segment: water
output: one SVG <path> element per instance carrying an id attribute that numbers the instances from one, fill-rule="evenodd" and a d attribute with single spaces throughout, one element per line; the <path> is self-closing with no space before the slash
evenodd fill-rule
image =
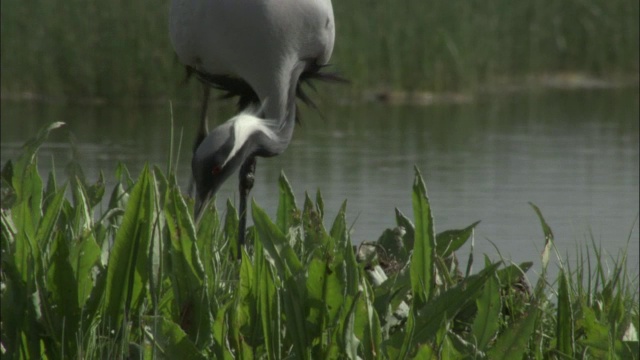
<path id="1" fill-rule="evenodd" d="M 560 253 L 573 255 L 578 244 L 590 243 L 591 237 L 614 257 L 629 244 L 629 269 L 638 272 L 639 156 L 639 96 L 636 88 L 624 90 L 554 91 L 484 96 L 469 104 L 445 104 L 426 107 L 414 105 L 392 106 L 374 103 L 346 106 L 324 103 L 322 117 L 311 111 L 303 111 L 303 124 L 296 129 L 293 141 L 285 154 L 274 159 L 259 159 L 253 196 L 271 215 L 275 215 L 279 173 L 285 171 L 301 207 L 305 189 L 314 197 L 318 187 L 323 193 L 328 227 L 342 202 L 348 198 L 348 219 L 353 225 L 352 239 L 356 242 L 376 240 L 385 228 L 394 227 L 394 207 L 412 217 L 411 192 L 415 164 L 425 177 L 434 214 L 436 231 L 465 227 L 478 219 L 482 221 L 475 232 L 475 256 L 485 253 L 495 260 L 498 256 L 494 243 L 504 256 L 516 262 L 538 259 L 544 242 L 541 227 L 528 201 L 538 205 L 554 232 Z M 54 121 L 64 121 L 69 125 L 51 136 L 39 155 L 42 172 L 51 169 L 53 157 L 60 177 L 63 166 L 74 155 L 68 139 L 73 138 L 76 156 L 89 179 L 96 179 L 101 169 L 111 181 L 117 161 L 125 162 L 135 177 L 146 161 L 166 169 L 170 143 L 170 104 L 136 108 L 12 103 L 2 102 L 2 162 L 17 155 L 21 144 L 42 125 Z M 197 107 L 173 106 L 176 137 L 183 130 L 184 144 L 180 155 L 179 180 L 186 190 L 190 174 L 189 152 L 196 127 Z M 218 207 L 222 209 L 227 197 L 237 202 L 237 183 L 234 176 L 219 193 Z M 231 108 L 212 109 L 211 116 L 219 120 L 231 116 Z"/>

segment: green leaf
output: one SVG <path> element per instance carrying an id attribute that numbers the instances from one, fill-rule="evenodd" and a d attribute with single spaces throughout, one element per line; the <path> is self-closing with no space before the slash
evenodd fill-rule
<path id="1" fill-rule="evenodd" d="M 539 219 L 542 226 L 543 231 L 545 240 L 545 246 L 542 255 L 542 261 L 543 271 L 546 271 L 547 265 L 548 265 L 550 248 L 553 244 L 554 237 L 551 229 L 545 220 L 539 208 L 534 204 L 530 202 L 529 205 L 533 208 L 537 215 Z"/>
<path id="2" fill-rule="evenodd" d="M 334 239 L 340 244 L 344 244 L 348 242 L 348 233 L 346 221 L 346 213 L 347 199 L 342 204 L 339 211 L 335 218 L 332 226 L 330 232 L 330 236 Z"/>
<path id="3" fill-rule="evenodd" d="M 258 285 L 257 298 L 262 329 L 267 355 L 270 360 L 282 359 L 281 348 L 282 344 L 281 333 L 280 298 L 275 284 L 275 280 L 271 271 L 271 267 L 267 266 L 261 242 L 257 241 L 255 244 L 255 266 L 257 285 Z"/>
<path id="4" fill-rule="evenodd" d="M 52 332 L 55 336 L 59 336 L 58 340 L 66 351 L 69 356 L 73 356 L 73 354 L 68 352 L 73 351 L 78 347 L 75 343 L 75 334 L 79 324 L 80 314 L 80 306 L 78 300 L 78 285 L 75 274 L 69 260 L 69 250 L 67 241 L 61 233 L 53 243 L 50 261 L 50 265 L 47 272 L 47 279 L 46 288 L 50 295 L 44 304 L 44 312 L 50 321 L 49 324 L 53 327 Z"/>
<path id="5" fill-rule="evenodd" d="M 58 191 L 55 176 L 55 172 L 53 171 L 48 174 L 46 189 L 45 187 L 43 198 L 43 211 L 47 211 L 48 207 Z M 55 168 L 55 164 L 52 164 L 52 168 L 56 169 Z"/>
<path id="6" fill-rule="evenodd" d="M 217 266 L 218 262 L 217 259 L 237 258 L 237 248 L 234 241 L 233 245 L 225 242 L 224 236 L 218 213 L 214 205 L 210 211 L 204 211 L 200 214 L 200 218 L 197 227 L 197 245 L 200 257 L 203 263 L 206 279 L 210 282 L 214 281 L 220 276 L 220 272 Z M 215 286 L 208 285 L 210 299 L 214 299 Z M 191 209 L 191 204 L 186 205 Z M 237 232 L 237 226 L 234 231 Z"/>
<path id="7" fill-rule="evenodd" d="M 77 178 L 72 181 L 72 191 L 75 204 L 70 223 L 75 238 L 69 253 L 69 260 L 73 268 L 77 284 L 78 302 L 82 307 L 90 295 L 94 285 L 92 269 L 100 258 L 102 251 L 100 247 L 97 243 L 94 236 L 95 232 L 91 206 L 86 195 L 86 192 L 82 184 Z"/>
<path id="8" fill-rule="evenodd" d="M 15 257 L 16 261 L 16 268 L 22 275 L 23 281 L 27 281 L 28 278 L 34 275 L 28 271 L 28 262 L 30 258 L 35 262 L 32 263 L 39 267 L 41 251 L 37 251 L 37 231 L 42 214 L 42 181 L 38 173 L 36 161 L 34 157 L 32 163 L 24 164 L 20 172 L 16 173 L 13 186 L 16 190 L 17 198 L 17 203 L 12 210 L 13 221 L 17 230 L 15 245 L 16 249 Z"/>
<path id="9" fill-rule="evenodd" d="M 318 336 L 335 322 L 344 302 L 344 289 L 341 283 L 336 270 L 328 258 L 324 261 L 314 257 L 308 265 L 306 282 L 307 288 L 308 311 L 307 322 L 311 325 L 315 325 L 310 334 L 314 337 Z"/>
<path id="10" fill-rule="evenodd" d="M 463 229 L 453 230 L 448 230 L 438 234 L 436 237 L 436 251 L 439 256 L 446 258 L 465 244 L 472 234 L 474 229 L 481 221 L 477 221 Z"/>
<path id="11" fill-rule="evenodd" d="M 125 189 L 122 183 L 117 183 L 114 188 L 110 197 L 109 204 L 109 209 L 120 208 L 125 209 L 128 202 L 129 197 L 129 193 Z"/>
<path id="12" fill-rule="evenodd" d="M 103 197 L 105 192 L 105 184 L 104 175 L 102 171 L 100 171 L 98 179 L 95 184 L 88 186 L 86 190 L 90 208 L 93 208 L 101 203 Z"/>
<path id="13" fill-rule="evenodd" d="M 36 154 L 39 148 L 46 140 L 51 131 L 65 125 L 63 122 L 54 122 L 47 126 L 40 129 L 37 135 L 26 142 L 23 146 L 23 155 L 17 160 L 13 166 L 13 179 L 12 184 L 18 195 L 20 201 L 25 198 L 21 198 L 20 195 L 24 194 L 23 185 L 24 184 L 23 180 L 25 173 L 32 170 L 28 170 L 36 163 Z"/>
<path id="14" fill-rule="evenodd" d="M 195 345 L 189 338 L 179 325 L 161 316 L 146 316 L 142 317 L 147 326 L 144 327 L 147 337 L 155 348 L 158 355 L 163 359 L 192 359 L 196 360 L 209 358 L 205 354 L 199 351 Z"/>
<path id="15" fill-rule="evenodd" d="M 10 212 L 1 211 L 0 215 L 1 223 L 1 232 L 0 236 L 2 236 L 0 243 L 2 254 L 8 254 L 12 253 L 13 245 L 14 247 L 16 235 L 18 231 L 12 219 Z M 16 261 L 12 256 L 11 261 Z"/>
<path id="16" fill-rule="evenodd" d="M 44 142 L 51 131 L 65 125 L 61 122 L 55 122 L 39 130 L 38 134 L 34 137 L 27 141 L 23 147 L 23 154 L 15 163 L 11 168 L 11 184 L 15 192 L 17 208 L 13 210 L 14 216 L 14 221 L 18 230 L 17 239 L 18 247 L 16 257 L 18 259 L 26 259 L 29 247 L 35 246 L 36 238 L 35 240 L 36 229 L 42 215 L 42 202 L 43 188 L 42 181 L 38 173 L 36 153 L 38 149 Z M 18 271 L 22 272 L 26 271 L 24 261 L 17 261 Z M 26 280 L 26 274 L 22 276 Z M 9 172 L 7 166 L 5 171 Z"/>
<path id="17" fill-rule="evenodd" d="M 557 350 L 566 356 L 573 358 L 574 356 L 574 340 L 573 336 L 574 332 L 574 322 L 571 303 L 571 299 L 567 275 L 562 269 L 559 275 L 558 303 L 557 306 L 557 329 L 556 333 L 557 345 Z"/>
<path id="18" fill-rule="evenodd" d="M 252 340 L 246 337 L 252 333 L 244 334 L 242 328 L 248 328 L 252 329 L 257 324 L 255 304 L 256 294 L 252 292 L 255 287 L 254 272 L 253 265 L 245 250 L 246 249 L 242 249 L 241 254 L 239 280 L 234 292 L 233 307 L 234 311 L 229 313 L 229 330 L 227 338 L 232 352 L 237 353 L 239 358 L 253 358 L 251 350 L 247 342 Z"/>
<path id="19" fill-rule="evenodd" d="M 412 344 L 420 344 L 433 339 L 444 322 L 450 321 L 471 302 L 476 300 L 480 294 L 482 289 L 489 280 L 494 277 L 497 269 L 501 264 L 501 261 L 486 267 L 480 273 L 468 277 L 453 287 L 427 303 L 417 311 L 415 329 L 415 335 Z"/>
<path id="20" fill-rule="evenodd" d="M 266 213 L 252 200 L 252 212 L 254 223 L 259 235 L 260 240 L 268 254 L 271 262 L 275 265 L 279 275 L 283 279 L 285 279 L 293 274 L 298 274 L 302 269 L 302 265 L 300 261 L 284 235 L 275 224 L 273 224 Z"/>
<path id="21" fill-rule="evenodd" d="M 243 251 L 242 256 L 240 267 L 239 282 L 236 291 L 236 295 L 240 303 L 248 302 L 252 300 L 252 296 L 256 296 L 252 294 L 255 283 L 254 274 L 254 269 L 250 259 L 245 251 Z"/>
<path id="22" fill-rule="evenodd" d="M 436 241 L 433 223 L 433 219 L 425 185 L 419 170 L 415 167 L 415 176 L 413 188 L 413 207 L 416 224 L 415 235 L 415 242 L 411 260 L 411 281 L 413 294 L 417 307 L 420 307 L 430 299 L 432 295 L 432 291 L 435 285 L 435 280 L 434 276 L 435 264 L 434 265 Z"/>
<path id="23" fill-rule="evenodd" d="M 2 359 L 8 354 L 8 359 L 12 356 L 17 359 L 33 359 L 40 358 L 42 354 L 40 343 L 40 334 L 42 330 L 42 316 L 39 301 L 42 294 L 36 289 L 34 281 L 24 282 L 15 266 L 15 262 L 7 262 L 4 254 L 2 258 L 3 264 L 2 269 L 3 283 L 7 287 L 1 292 L 2 300 L 0 304 L 2 308 L 2 344 L 6 349 L 6 353 L 3 353 Z M 34 271 L 33 258 L 29 257 L 27 267 L 30 272 Z"/>
<path id="24" fill-rule="evenodd" d="M 79 238 L 90 236 L 93 226 L 93 220 L 92 211 L 88 199 L 84 185 L 79 179 L 75 178 L 72 181 L 72 192 L 74 203 L 74 209 L 71 220 L 71 224 L 74 237 Z"/>
<path id="25" fill-rule="evenodd" d="M 42 249 L 48 248 L 49 241 L 51 241 L 54 235 L 54 231 L 61 211 L 66 189 L 66 184 L 64 187 L 53 194 L 51 194 L 52 198 L 50 200 L 43 217 L 41 220 L 36 233 L 36 239 L 38 239 L 39 245 Z"/>
<path id="26" fill-rule="evenodd" d="M 465 359 L 460 350 L 456 345 L 459 343 L 452 341 L 452 336 L 449 336 L 449 334 L 444 332 L 448 328 L 445 326 L 442 327 L 443 333 L 443 339 L 437 342 L 440 346 L 439 357 L 442 359 L 450 359 L 454 360 L 461 359 Z M 421 356 L 430 355 L 432 354 L 432 350 L 428 343 L 419 348 L 417 353 L 417 357 Z M 423 351 L 425 355 L 421 355 L 420 351 Z"/>
<path id="27" fill-rule="evenodd" d="M 215 316 L 215 320 L 213 324 L 213 332 L 214 338 L 213 351 L 215 355 L 211 358 L 218 359 L 235 359 L 228 345 L 229 323 L 228 319 L 230 311 L 230 307 L 234 305 L 234 301 L 232 300 L 219 307 Z"/>
<path id="28" fill-rule="evenodd" d="M 388 331 L 390 327 L 398 325 L 402 321 L 406 320 L 406 316 L 405 312 L 400 310 L 400 307 L 408 307 L 404 301 L 410 289 L 410 272 L 405 269 L 395 274 L 381 285 L 375 288 L 374 306 L 379 314 L 383 314 L 387 313 L 388 315 L 385 319 L 386 323 L 384 326 Z M 402 312 L 404 316 L 397 316 Z"/>
<path id="29" fill-rule="evenodd" d="M 310 334 L 313 338 L 319 336 L 326 320 L 326 311 L 324 301 L 324 297 L 325 283 L 328 271 L 328 269 L 324 270 L 327 264 L 320 260 L 315 258 L 307 265 L 307 279 L 306 283 L 308 300 L 307 304 L 308 308 L 307 322 L 309 325 Z"/>
<path id="30" fill-rule="evenodd" d="M 321 246 L 326 245 L 330 242 L 321 217 L 316 207 L 310 197 L 305 192 L 305 200 L 302 215 L 302 220 L 304 231 L 304 248 L 307 253 Z"/>
<path id="31" fill-rule="evenodd" d="M 287 324 L 287 335 L 293 345 L 294 351 L 296 355 L 295 358 L 302 359 L 309 359 L 311 347 L 306 330 L 305 316 L 307 299 L 301 287 L 293 277 L 287 277 L 283 283 L 283 298 L 285 319 Z"/>
<path id="32" fill-rule="evenodd" d="M 74 271 L 74 272 L 77 283 L 78 302 L 82 307 L 88 299 L 94 287 L 93 273 L 93 268 L 97 265 L 101 255 L 101 250 L 91 235 L 89 237 L 79 240 L 71 250 L 69 258 Z"/>
<path id="33" fill-rule="evenodd" d="M 411 220 L 404 215 L 399 209 L 395 208 L 396 222 L 398 226 L 404 228 L 405 232 L 403 236 L 404 246 L 408 251 L 412 250 L 414 248 L 415 238 L 415 227 Z"/>
<path id="34" fill-rule="evenodd" d="M 318 187 L 316 194 L 316 208 L 318 212 L 319 216 L 321 220 L 324 219 L 324 202 L 319 188 Z"/>
<path id="35" fill-rule="evenodd" d="M 124 187 L 128 189 L 134 186 L 135 183 L 128 170 L 126 166 L 122 163 L 118 163 L 117 168 L 116 166 L 115 176 L 117 180 L 118 178 L 119 183 L 123 184 Z"/>
<path id="36" fill-rule="evenodd" d="M 611 328 L 606 324 L 599 320 L 595 310 L 585 304 L 585 300 L 582 300 L 580 305 L 582 318 L 578 319 L 576 328 L 577 327 L 580 332 L 584 332 L 584 336 L 580 339 L 577 340 L 581 345 L 587 347 L 590 355 L 596 358 L 612 358 L 612 355 L 616 349 L 616 345 L 622 345 L 621 342 L 611 338 Z"/>
<path id="37" fill-rule="evenodd" d="M 223 233 L 229 245 L 229 250 L 237 257 L 237 252 L 238 244 L 237 246 L 238 239 L 239 217 L 237 211 L 229 199 L 227 201 L 226 205 L 226 209 L 227 207 Z M 212 200 L 210 203 L 214 203 Z"/>
<path id="38" fill-rule="evenodd" d="M 512 286 L 521 280 L 524 275 L 532 266 L 534 262 L 524 262 L 518 265 L 513 264 L 499 270 L 497 274 L 500 284 L 502 288 L 507 288 Z"/>
<path id="39" fill-rule="evenodd" d="M 119 326 L 123 326 L 124 316 L 128 317 L 131 310 L 136 311 L 143 297 L 148 276 L 147 256 L 150 239 L 153 233 L 155 194 L 151 183 L 152 179 L 149 169 L 146 165 L 133 189 L 124 214 L 121 227 L 118 229 L 109 259 L 104 310 L 105 319 L 110 328 L 120 332 Z"/>
<path id="40" fill-rule="evenodd" d="M 180 311 L 180 324 L 198 349 L 203 349 L 213 342 L 211 324 L 213 320 L 210 312 L 207 285 L 204 279 L 204 270 L 196 242 L 196 231 L 188 208 L 175 181 L 166 192 L 165 199 L 165 214 L 170 243 L 170 252 L 171 259 L 169 273 L 172 279 L 172 284 L 176 301 Z"/>
<path id="41" fill-rule="evenodd" d="M 390 338 L 391 343 L 395 342 L 397 338 L 401 341 L 400 344 L 399 355 L 393 358 L 402 359 L 406 359 L 409 354 L 410 354 L 416 331 L 418 331 L 416 324 L 416 313 L 412 303 L 412 308 L 407 314 L 407 319 L 405 324 L 404 331 L 398 331 L 395 336 Z"/>
<path id="42" fill-rule="evenodd" d="M 472 358 L 472 356 L 479 358 L 482 353 L 479 350 L 475 341 L 475 339 L 473 343 L 465 340 L 458 333 L 453 331 L 450 328 L 447 333 L 446 339 L 447 343 L 455 349 L 457 354 L 459 354 L 457 358 L 462 359 Z"/>
<path id="43" fill-rule="evenodd" d="M 0 207 L 2 210 L 6 210 L 10 209 L 16 205 L 17 201 L 17 195 L 15 190 L 11 184 L 10 179 L 8 182 L 5 178 L 4 173 L 1 179 L 0 190 Z M 10 160 L 7 165 L 9 166 L 11 165 Z"/>
<path id="44" fill-rule="evenodd" d="M 476 301 L 477 309 L 477 313 L 472 326 L 472 335 L 476 338 L 470 341 L 476 343 L 478 350 L 485 351 L 489 343 L 496 333 L 499 327 L 499 317 L 501 309 L 500 290 L 500 286 L 497 278 L 493 275 L 486 283 L 481 294 Z"/>
<path id="45" fill-rule="evenodd" d="M 291 187 L 284 173 L 282 172 L 279 179 L 279 202 L 277 210 L 277 217 L 276 222 L 279 229 L 284 233 L 286 233 L 290 227 L 294 225 L 294 217 L 298 210 L 296 204 L 295 196 Z"/>
<path id="46" fill-rule="evenodd" d="M 431 347 L 429 344 L 424 344 L 420 346 L 419 347 L 416 353 L 415 359 L 435 359 L 439 358 L 444 359 L 449 359 L 445 357 L 440 357 L 436 356 L 435 352 Z"/>
<path id="47" fill-rule="evenodd" d="M 351 307 L 347 313 L 346 320 L 344 324 L 343 333 L 344 348 L 347 358 L 352 359 L 358 359 L 357 351 L 360 344 L 360 340 L 356 335 L 356 316 L 359 300 L 362 294 L 360 291 L 353 300 Z"/>
<path id="48" fill-rule="evenodd" d="M 99 317 L 100 306 L 101 306 L 104 300 L 107 280 L 107 270 L 101 266 L 97 266 L 94 285 L 88 298 L 84 304 L 83 313 L 83 319 L 95 319 Z M 88 333 L 93 325 L 91 321 L 82 321 L 82 326 L 81 330 L 84 333 Z"/>
<path id="49" fill-rule="evenodd" d="M 502 333 L 493 346 L 487 353 L 489 359 L 503 360 L 521 359 L 527 348 L 530 338 L 534 331 L 536 322 L 538 318 L 540 311 L 535 305 L 531 305 L 527 316 L 511 326 Z"/>
<path id="50" fill-rule="evenodd" d="M 363 286 L 363 293 L 366 312 L 366 321 L 367 319 L 364 335 L 362 341 L 363 354 L 366 359 L 383 359 L 383 349 L 382 344 L 383 338 L 381 326 L 378 316 L 372 303 L 373 294 L 369 286 Z"/>
<path id="51" fill-rule="evenodd" d="M 203 256 L 214 249 L 214 241 L 221 232 L 221 226 L 218 212 L 215 205 L 206 211 L 203 211 L 200 215 L 200 219 L 197 225 L 197 230 L 198 246 Z M 237 216 L 235 210 L 232 206 L 226 210 L 231 212 Z M 237 233 L 237 223 L 234 228 Z"/>
<path id="52" fill-rule="evenodd" d="M 304 275 L 302 265 L 284 235 L 261 208 L 252 200 L 252 207 L 253 220 L 258 234 L 258 238 L 268 255 L 268 259 L 276 268 L 279 277 L 283 284 L 283 299 L 285 318 L 287 325 L 287 335 L 291 340 L 297 358 L 308 359 L 310 355 L 310 346 L 306 332 L 305 316 L 306 292 L 306 287 L 298 283 L 298 277 Z"/>
<path id="53" fill-rule="evenodd" d="M 16 236 L 16 268 L 22 275 L 24 282 L 34 275 L 28 273 L 28 262 L 31 257 L 36 268 L 41 264 L 40 258 L 41 252 L 37 250 L 38 243 L 37 232 L 42 215 L 43 207 L 43 184 L 38 172 L 36 154 L 38 149 L 46 139 L 50 131 L 63 125 L 63 123 L 54 123 L 46 127 L 42 128 L 36 136 L 27 141 L 23 147 L 23 154 L 12 166 L 10 171 L 6 166 L 4 170 L 11 173 L 11 186 L 15 191 L 15 199 L 12 210 L 13 222 L 17 231 Z"/>

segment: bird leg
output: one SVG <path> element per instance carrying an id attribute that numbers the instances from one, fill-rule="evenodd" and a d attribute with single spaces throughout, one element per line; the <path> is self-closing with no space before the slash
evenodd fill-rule
<path id="1" fill-rule="evenodd" d="M 240 260 L 242 253 L 242 247 L 245 243 L 246 218 L 247 208 L 247 198 L 253 186 L 255 178 L 256 159 L 255 156 L 251 156 L 243 163 L 240 169 L 239 174 L 240 207 L 238 237 L 238 244 L 237 255 Z"/>
<path id="2" fill-rule="evenodd" d="M 201 107 L 200 120 L 200 124 L 193 147 L 192 153 L 195 155 L 195 153 L 199 146 L 208 134 L 208 122 L 207 118 L 208 104 L 210 96 L 210 86 L 207 84 L 203 84 L 203 98 Z M 190 182 L 188 194 L 194 195 L 194 182 L 193 177 Z"/>
<path id="3" fill-rule="evenodd" d="M 210 86 L 207 84 L 203 84 L 203 98 L 202 102 L 200 120 L 200 124 L 197 136 L 194 145 L 193 152 L 195 153 L 198 147 L 208 134 L 208 124 L 207 117 L 208 105 L 210 94 Z"/>

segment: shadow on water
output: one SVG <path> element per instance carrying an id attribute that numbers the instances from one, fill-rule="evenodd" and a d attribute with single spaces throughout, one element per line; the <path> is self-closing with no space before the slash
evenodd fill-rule
<path id="1" fill-rule="evenodd" d="M 629 265 L 638 269 L 638 224 L 632 225 L 639 212 L 639 115 L 638 88 L 630 90 L 550 91 L 480 97 L 470 104 L 444 104 L 425 107 L 408 105 L 395 106 L 373 103 L 345 106 L 321 104 L 323 116 L 303 108 L 303 124 L 296 129 L 293 141 L 285 154 L 276 158 L 259 160 L 256 185 L 252 195 L 273 216 L 277 205 L 277 180 L 281 170 L 286 173 L 301 204 L 305 190 L 313 194 L 321 188 L 329 222 L 344 199 L 348 199 L 349 220 L 354 222 L 353 241 L 374 240 L 385 228 L 394 226 L 394 206 L 411 215 L 411 186 L 414 164 L 420 168 L 426 180 L 435 216 L 436 231 L 467 226 L 476 220 L 483 220 L 476 232 L 476 253 L 496 254 L 489 240 L 496 243 L 506 257 L 518 261 L 536 259 L 543 244 L 542 235 L 536 216 L 527 203 L 531 201 L 539 206 L 555 233 L 561 254 L 572 253 L 577 243 L 582 243 L 591 235 L 612 255 L 624 247 L 630 235 Z M 21 144 L 47 122 L 63 121 L 69 124 L 62 130 L 55 132 L 39 154 L 42 173 L 50 171 L 54 157 L 59 178 L 64 176 L 62 167 L 75 155 L 89 179 L 95 179 L 101 169 L 111 181 L 117 162 L 126 163 L 134 177 L 146 162 L 166 168 L 170 141 L 170 104 L 149 107 L 75 106 L 2 102 L 2 162 L 17 155 Z M 175 138 L 184 130 L 178 177 L 185 190 L 189 181 L 191 141 L 195 135 L 197 107 L 173 106 Z M 228 197 L 237 199 L 235 177 L 220 190 L 218 206 Z M 217 122 L 232 115 L 232 107 L 215 107 L 209 117 Z M 69 138 L 73 138 L 76 154 L 71 149 Z"/>

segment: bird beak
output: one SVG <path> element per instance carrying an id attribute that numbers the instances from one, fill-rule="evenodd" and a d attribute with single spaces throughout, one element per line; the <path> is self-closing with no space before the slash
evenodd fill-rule
<path id="1" fill-rule="evenodd" d="M 200 219 L 203 213 L 204 207 L 205 209 L 211 197 L 211 193 L 210 192 L 207 196 L 203 197 L 196 195 L 194 207 L 194 219 L 196 223 L 199 222 Z"/>
<path id="2" fill-rule="evenodd" d="M 195 199 L 194 212 L 194 216 L 195 222 L 198 222 L 202 209 L 203 202 L 202 201 L 197 195 Z"/>

